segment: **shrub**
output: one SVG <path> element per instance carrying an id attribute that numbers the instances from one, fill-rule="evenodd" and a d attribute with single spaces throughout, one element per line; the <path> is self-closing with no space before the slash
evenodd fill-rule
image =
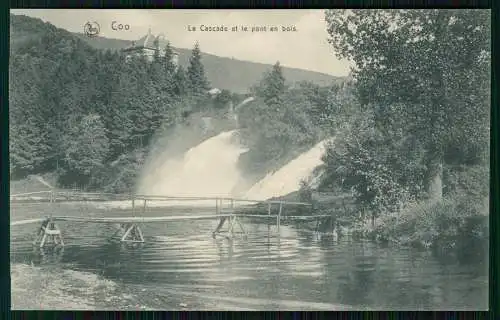
<path id="1" fill-rule="evenodd" d="M 465 194 L 470 197 L 481 198 L 488 196 L 489 192 L 489 167 L 485 164 L 478 164 L 480 165 L 468 166 L 463 165 L 461 166 L 445 166 L 443 174 L 444 192 L 447 194 L 460 193 Z"/>
<path id="2" fill-rule="evenodd" d="M 468 243 L 475 240 L 480 240 L 487 244 L 488 234 L 488 210 L 487 201 L 482 201 L 460 194 L 455 194 L 436 203 L 428 202 L 413 203 L 404 208 L 401 212 L 388 214 L 380 217 L 376 226 L 372 231 L 374 236 L 380 240 L 421 247 L 432 248 L 446 251 L 457 247 L 467 247 Z"/>
<path id="3" fill-rule="evenodd" d="M 337 135 L 334 143 L 327 147 L 327 151 L 324 157 L 325 167 L 325 172 L 322 185 L 339 186 L 346 191 L 352 191 L 361 207 L 369 210 L 375 214 L 386 212 L 396 212 L 407 202 L 418 198 L 422 193 L 423 172 L 422 159 L 422 150 L 410 136 L 404 134 L 403 130 L 384 131 L 377 129 L 373 109 L 368 107 L 367 110 L 359 111 L 353 116 L 351 120 Z"/>

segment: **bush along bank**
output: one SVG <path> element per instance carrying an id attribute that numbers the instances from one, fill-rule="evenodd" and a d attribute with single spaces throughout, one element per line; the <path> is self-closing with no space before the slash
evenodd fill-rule
<path id="1" fill-rule="evenodd" d="M 384 243 L 391 243 L 423 249 L 430 249 L 438 254 L 451 255 L 477 254 L 482 255 L 487 254 L 489 238 L 489 228 L 488 199 L 479 200 L 468 197 L 454 195 L 445 198 L 438 202 L 426 202 L 412 203 L 399 212 L 382 215 L 374 219 L 373 223 L 369 220 L 359 220 L 352 224 L 352 237 L 368 239 Z"/>
<path id="2" fill-rule="evenodd" d="M 312 202 L 315 215 L 331 215 L 331 217 L 323 219 L 318 226 L 310 225 L 320 232 L 334 232 L 336 236 L 375 241 L 379 243 L 413 247 L 418 249 L 431 250 L 442 255 L 454 255 L 460 257 L 474 255 L 483 257 L 488 254 L 489 232 L 489 197 L 468 194 L 464 192 L 459 191 L 446 195 L 441 201 L 424 200 L 408 202 L 402 209 L 391 212 L 384 212 L 373 216 L 369 210 L 363 210 L 361 205 L 352 197 L 346 194 L 342 196 L 331 194 L 329 196 L 321 193 L 313 192 Z"/>

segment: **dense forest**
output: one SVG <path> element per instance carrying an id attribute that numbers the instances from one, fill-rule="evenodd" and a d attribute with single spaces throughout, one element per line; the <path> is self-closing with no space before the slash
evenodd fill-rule
<path id="1" fill-rule="evenodd" d="M 138 174 L 152 150 L 156 138 L 172 133 L 180 126 L 195 128 L 196 120 L 206 116 L 226 122 L 209 135 L 235 125 L 226 120 L 229 103 L 235 105 L 249 95 L 253 95 L 258 99 L 247 109 L 243 107 L 239 119 L 245 129 L 241 131 L 240 137 L 252 150 L 241 160 L 243 170 L 255 173 L 255 180 L 277 166 L 278 160 L 282 163 L 310 145 L 317 136 L 307 127 L 303 133 L 293 128 L 307 119 L 316 109 L 308 107 L 322 104 L 321 94 L 310 102 L 307 98 L 324 89 L 318 85 L 304 81 L 289 88 L 283 75 L 283 68 L 277 63 L 247 95 L 223 90 L 214 97 L 206 91 L 212 87 L 207 77 L 199 45 L 195 44 L 186 68 L 171 64 L 172 48 L 168 44 L 165 57 L 155 56 L 152 64 L 141 56 L 127 61 L 121 51 L 96 49 L 74 34 L 32 18 L 16 16 L 12 23 L 16 33 L 10 64 L 10 170 L 12 180 L 20 179 L 32 174 L 52 173 L 60 187 L 73 187 L 114 192 L 133 192 Z M 294 143 L 274 154 L 273 143 L 276 139 L 276 133 L 283 128 L 290 131 L 280 133 L 280 137 L 288 136 Z M 263 109 L 269 110 L 267 138 L 263 139 L 256 115 L 265 116 Z M 200 134 L 198 140 L 207 138 L 207 133 Z M 32 29 L 36 29 L 37 37 L 30 36 Z M 276 95 L 278 100 L 271 102 L 270 95 Z M 275 113 L 281 103 L 281 114 Z M 267 88 L 276 87 L 272 93 Z"/>
<path id="2" fill-rule="evenodd" d="M 102 189 L 116 191 L 128 191 L 135 185 L 135 176 L 148 151 L 151 140 L 157 132 L 189 119 L 189 115 L 198 112 L 212 112 L 236 97 L 226 92 L 216 99 L 212 99 L 207 92 L 209 86 L 200 57 L 200 48 L 195 44 L 188 69 L 177 67 L 171 63 L 171 48 L 167 45 L 165 57 L 156 56 L 151 64 L 141 56 L 126 62 L 122 53 L 94 49 L 84 42 L 65 31 L 44 23 L 45 31 L 42 36 L 17 45 L 10 61 L 10 170 L 12 179 L 24 177 L 29 174 L 54 172 L 61 186 L 79 185 L 91 189 Z"/>

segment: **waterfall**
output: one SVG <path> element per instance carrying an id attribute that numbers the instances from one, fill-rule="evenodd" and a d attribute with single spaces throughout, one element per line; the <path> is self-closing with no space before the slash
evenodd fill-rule
<path id="1" fill-rule="evenodd" d="M 238 161 L 240 154 L 247 151 L 232 138 L 235 130 L 223 132 L 206 140 L 186 152 L 183 157 L 168 159 L 157 167 L 148 168 L 149 172 L 144 173 L 142 178 L 139 182 L 138 190 L 139 194 L 166 196 L 185 197 L 231 197 L 233 190 L 241 182 L 241 174 L 238 168 Z"/>
<path id="2" fill-rule="evenodd" d="M 198 144 L 187 151 L 180 157 L 161 155 L 161 161 L 152 162 L 156 165 L 145 167 L 139 180 L 137 190 L 139 194 L 155 196 L 188 197 L 225 197 L 244 198 L 254 200 L 264 200 L 274 197 L 285 195 L 300 189 L 301 181 L 310 179 L 316 167 L 322 164 L 321 158 L 325 151 L 326 140 L 319 143 L 290 162 L 275 172 L 270 173 L 242 194 L 235 193 L 244 183 L 244 174 L 239 170 L 238 161 L 241 154 L 248 150 L 238 143 L 237 139 L 233 139 L 233 135 L 237 130 L 223 132 Z M 165 202 L 161 201 L 157 204 L 148 202 L 148 206 L 192 205 L 201 206 L 214 206 L 214 200 L 178 200 Z"/>
<path id="3" fill-rule="evenodd" d="M 250 199 L 263 200 L 274 197 L 283 196 L 293 192 L 299 190 L 301 181 L 309 179 L 313 173 L 315 168 L 323 163 L 321 159 L 325 151 L 327 140 L 324 140 L 319 143 L 309 150 L 300 155 L 278 170 L 276 172 L 270 173 L 250 188 L 246 193 L 245 197 Z"/>

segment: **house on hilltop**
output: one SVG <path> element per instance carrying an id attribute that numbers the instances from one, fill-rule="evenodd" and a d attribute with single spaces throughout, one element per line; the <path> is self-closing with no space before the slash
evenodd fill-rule
<path id="1" fill-rule="evenodd" d="M 217 88 L 211 88 L 213 89 L 209 89 L 208 92 L 211 97 L 214 97 L 220 94 L 221 92 L 221 90 Z"/>
<path id="2" fill-rule="evenodd" d="M 127 60 L 135 56 L 145 56 L 148 61 L 153 61 L 154 55 L 158 51 L 160 57 L 165 57 L 165 49 L 168 42 L 164 34 L 160 34 L 156 36 L 151 33 L 151 27 L 147 34 L 138 40 L 133 42 L 131 46 L 122 50 L 125 52 Z M 179 54 L 172 48 L 173 52 L 172 61 L 177 67 L 178 64 L 178 58 Z"/>

